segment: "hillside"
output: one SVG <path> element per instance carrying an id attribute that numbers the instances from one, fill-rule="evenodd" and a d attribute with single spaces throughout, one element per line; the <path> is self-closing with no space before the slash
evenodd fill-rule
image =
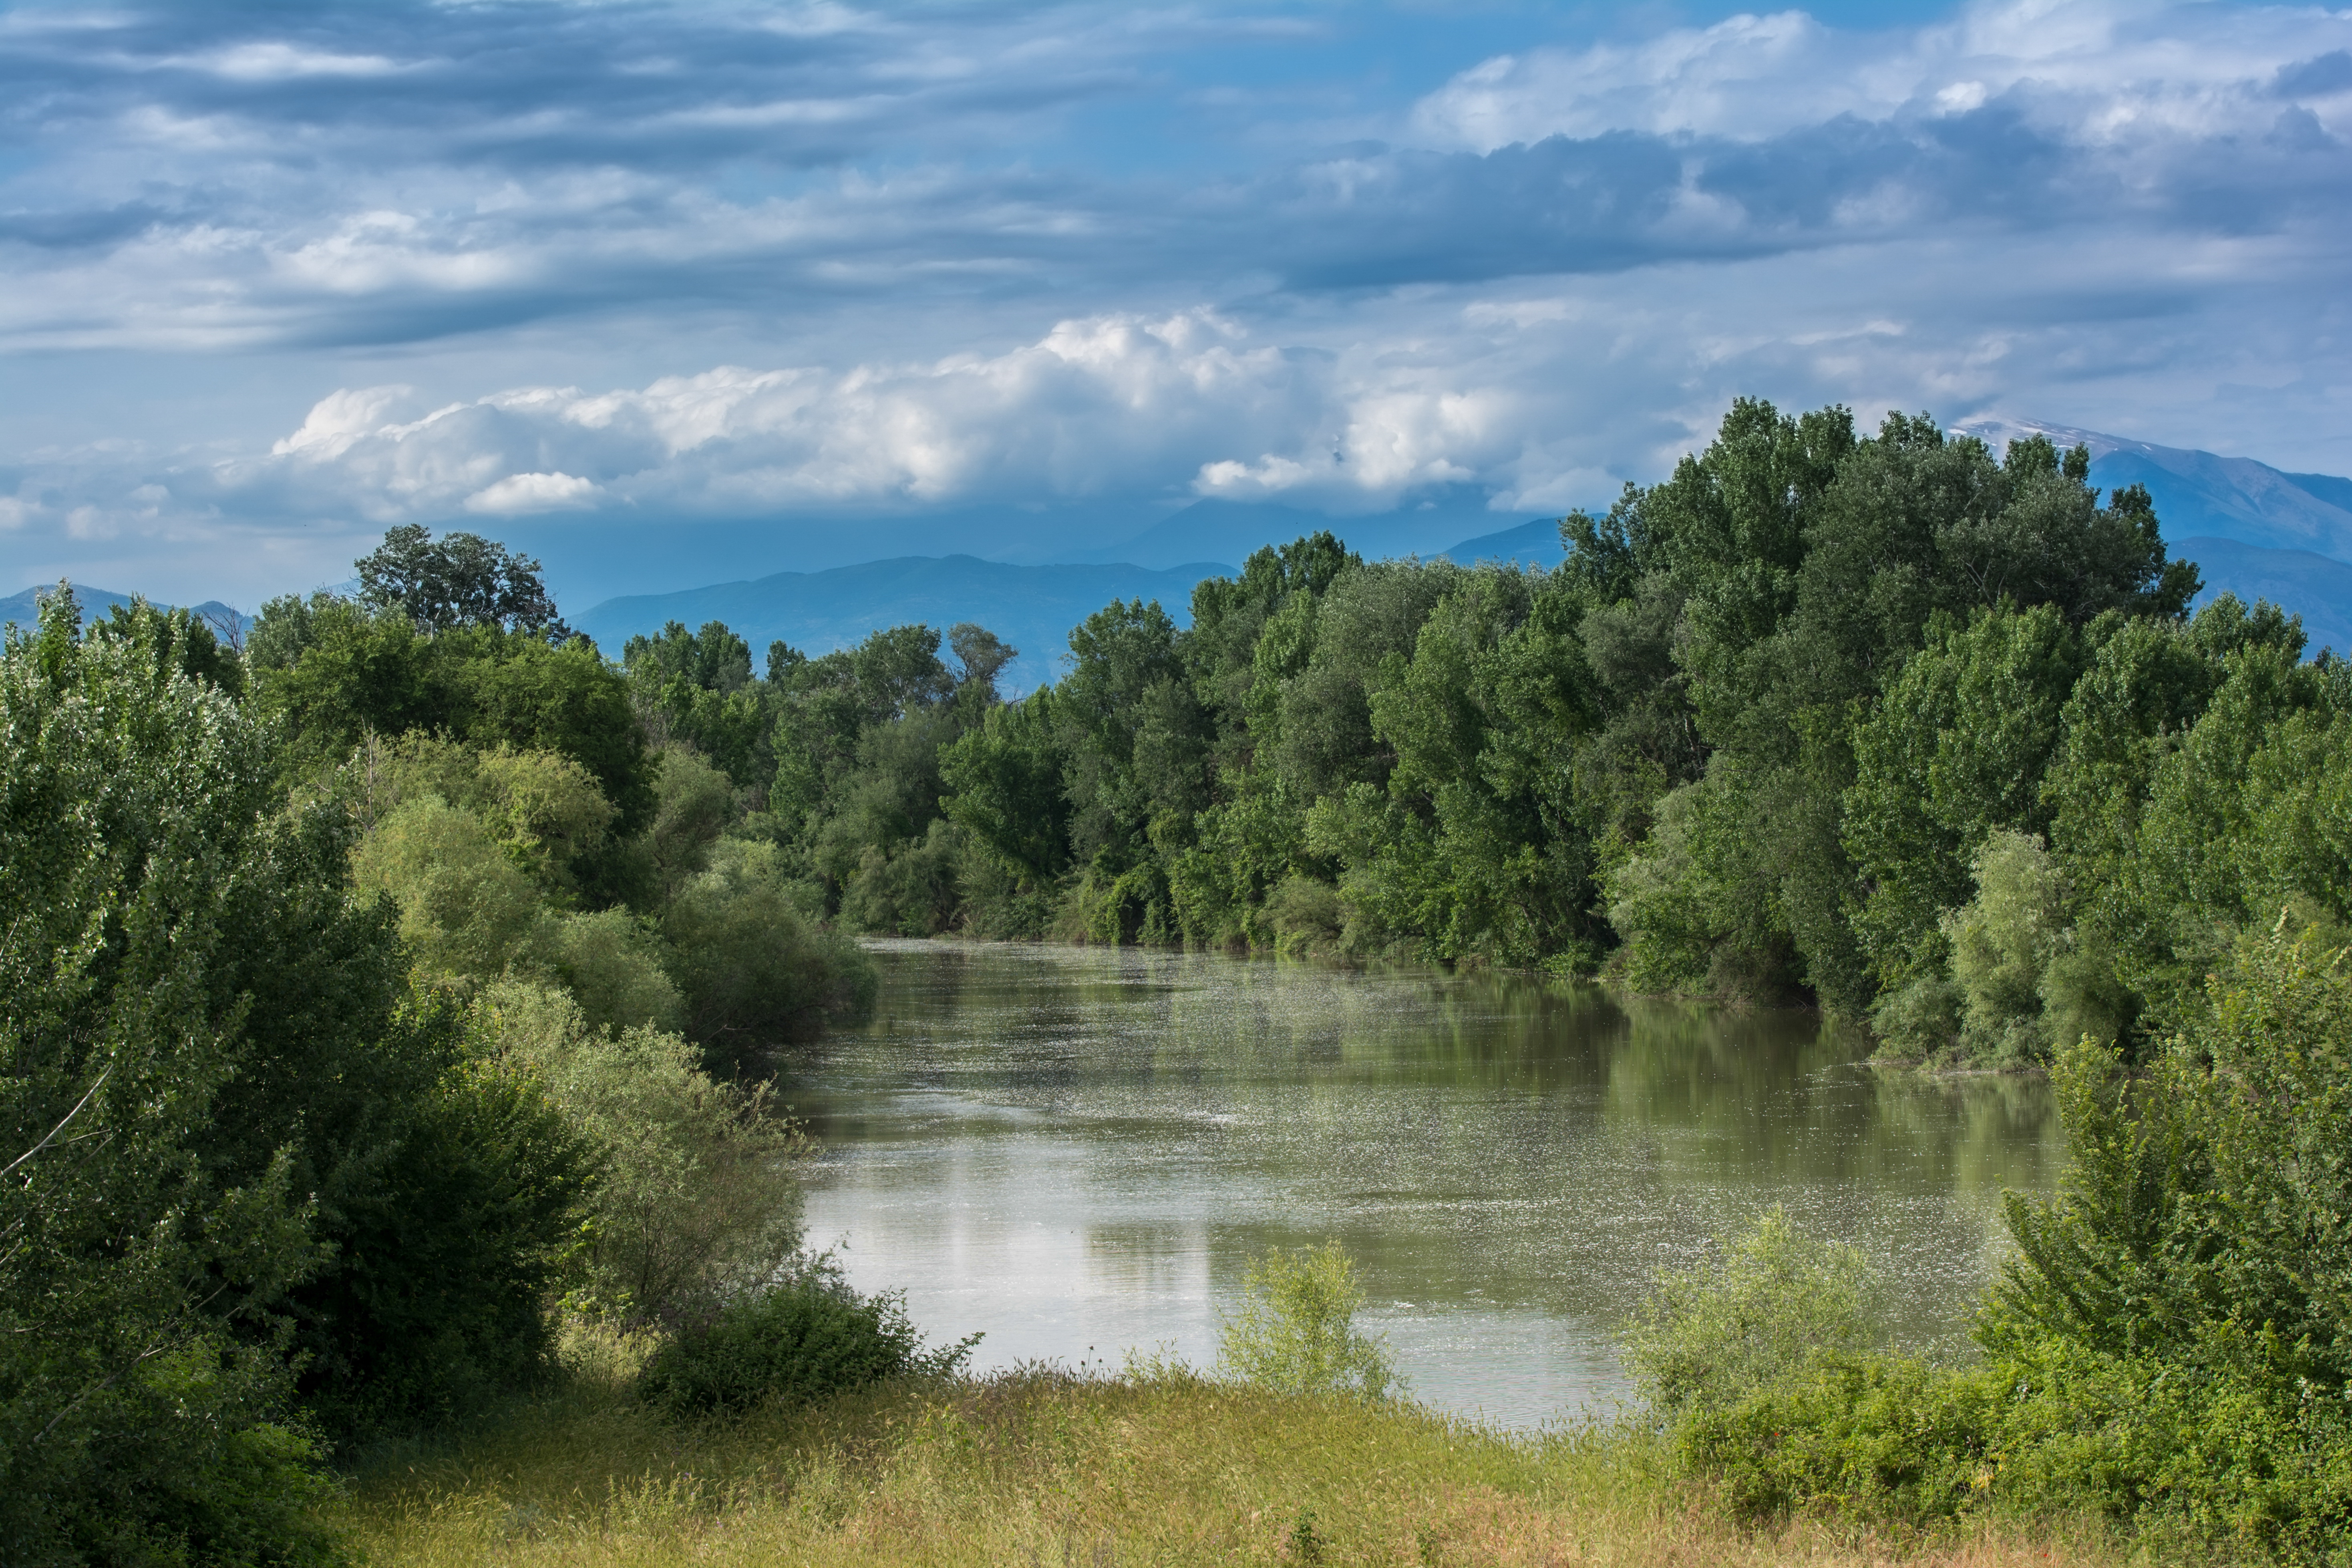
<path id="1" fill-rule="evenodd" d="M 41 584 L 0 598 L 0 625 L 13 624 L 30 626 L 37 618 L 37 600 L 48 593 L 53 584 Z M 93 616 L 102 616 L 115 605 L 131 604 L 135 595 L 77 584 L 74 590 L 82 609 L 85 624 Z M 234 627 L 242 626 L 243 616 L 233 608 L 214 599 L 188 607 L 219 627 Z"/>
<path id="2" fill-rule="evenodd" d="M 692 630 L 713 619 L 723 621 L 762 656 L 769 641 L 782 639 L 812 655 L 854 644 L 874 630 L 915 621 L 943 628 L 961 620 L 982 623 L 1022 651 L 1002 679 L 1007 692 L 1024 691 L 1056 678 L 1071 626 L 1114 599 L 1159 600 L 1181 626 L 1187 622 L 1192 584 L 1232 567 L 1206 561 L 1160 572 L 1126 564 L 1017 565 L 954 554 L 944 558 L 903 557 L 811 573 L 789 573 L 674 593 L 610 599 L 572 618 L 610 657 L 618 657 L 628 637 L 656 632 L 666 621 L 677 620 Z"/>

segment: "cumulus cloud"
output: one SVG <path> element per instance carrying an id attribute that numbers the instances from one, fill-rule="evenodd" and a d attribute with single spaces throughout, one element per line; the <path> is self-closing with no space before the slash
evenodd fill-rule
<path id="1" fill-rule="evenodd" d="M 545 511 L 572 510 L 591 506 L 600 489 L 593 480 L 558 472 L 528 472 L 508 476 L 467 497 L 462 506 L 467 512 L 501 516 L 518 516 Z"/>
<path id="2" fill-rule="evenodd" d="M 62 391 L 48 374 L 0 380 L 0 522 L 31 571 L 133 552 L 261 574 L 397 521 L 588 529 L 603 520 L 761 519 L 1227 499 L 1356 513 L 1466 494 L 1506 512 L 1590 504 L 1669 465 L 1740 392 L 1965 416 L 1995 408 L 2339 472 L 2352 395 L 2340 263 L 2352 235 L 2352 14 L 2116 0 L 1990 0 L 1923 26 L 1842 30 L 1793 8 L 1584 44 L 1460 55 L 1437 89 L 1408 101 L 1374 68 L 1334 88 L 1353 34 L 1407 22 L 1351 9 L 1269 20 L 1225 7 L 866 9 L 851 5 L 463 6 L 394 0 L 312 13 L 237 7 L 34 8 L 0 20 L 0 354 L 116 368 Z M 183 390 L 126 413 L 121 389 L 175 378 Z"/>
<path id="3" fill-rule="evenodd" d="M 756 370 L 730 365 L 621 390 L 519 387 L 421 413 L 406 385 L 339 389 L 319 401 L 298 430 L 276 442 L 266 459 L 219 464 L 209 483 L 250 503 L 334 510 L 375 522 L 606 506 L 719 515 L 814 506 L 886 508 L 979 500 L 1070 500 L 1137 490 L 1259 496 L 1293 492 L 1359 510 L 1391 503 L 1413 487 L 1470 479 L 1496 442 L 1501 393 L 1427 389 L 1416 371 L 1381 367 L 1296 347 L 1260 345 L 1215 312 L 1202 309 L 1156 320 L 1124 314 L 1063 321 L 1036 341 L 994 355 L 958 354 L 928 363 Z"/>

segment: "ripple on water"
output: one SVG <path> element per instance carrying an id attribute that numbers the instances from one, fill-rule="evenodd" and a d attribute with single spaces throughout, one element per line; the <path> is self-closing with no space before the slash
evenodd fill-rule
<path id="1" fill-rule="evenodd" d="M 1999 1256 L 2000 1191 L 2048 1189 L 2057 1169 L 2057 1130 L 2046 1083 L 1986 1078 L 1954 1083 L 1887 1078 L 1857 1066 L 1858 1046 L 1809 1012 L 1619 1001 L 1598 989 L 1527 976 L 1346 969 L 1266 960 L 1051 946 L 895 942 L 870 944 L 883 981 L 873 1021 L 826 1039 L 794 1069 L 787 1094 L 826 1147 L 808 1183 L 810 1239 L 833 1245 L 860 1288 L 898 1287 L 934 1338 L 985 1331 L 979 1366 L 1158 1348 L 1205 1363 L 1250 1258 L 1270 1246 L 1339 1240 L 1357 1257 L 1371 1328 L 1387 1335 L 1416 1394 L 1434 1405 L 1522 1427 L 1608 1405 L 1626 1391 L 1611 1337 L 1656 1270 L 1703 1255 L 1710 1238 L 1777 1202 L 1809 1228 L 1863 1245 L 1885 1268 L 1901 1333 L 1920 1342 L 1952 1337 Z"/>

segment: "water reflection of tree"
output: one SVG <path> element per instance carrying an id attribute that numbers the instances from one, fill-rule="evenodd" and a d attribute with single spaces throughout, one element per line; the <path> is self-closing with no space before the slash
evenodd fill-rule
<path id="1" fill-rule="evenodd" d="M 882 954 L 888 1028 L 869 1032 L 870 1065 L 961 1082 L 1028 1107 L 1106 1196 L 1093 1247 L 1152 1274 L 1203 1247 L 1219 1280 L 1260 1247 L 1339 1238 L 1357 1253 L 1379 1291 L 1429 1305 L 1510 1303 L 1610 1320 L 1627 1307 L 1648 1274 L 1777 1201 L 1824 1229 L 1873 1241 L 1930 1316 L 1975 1288 L 1993 1194 L 2046 1184 L 2054 1157 L 2046 1083 L 1882 1078 L 1857 1063 L 1868 1047 L 1806 1012 L 1621 1000 L 1599 988 L 1520 974 L 1339 969 L 1294 962 L 1119 951 L 929 945 Z M 1149 1217 L 1126 1213 L 1148 1191 Z"/>

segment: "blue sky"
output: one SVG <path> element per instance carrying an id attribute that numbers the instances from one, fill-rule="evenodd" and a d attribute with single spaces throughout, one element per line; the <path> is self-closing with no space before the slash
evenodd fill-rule
<path id="1" fill-rule="evenodd" d="M 123 590 L 240 602 L 336 578 L 387 523 L 415 520 L 524 540 L 581 593 L 671 587 L 940 542 L 1008 559 L 1074 554 L 1201 498 L 1279 502 L 1343 518 L 1439 501 L 1508 521 L 1601 501 L 1703 438 L 1732 395 L 2051 421 L 2317 471 L 2351 472 L 2352 13 L 2309 7 L 2143 4 L 1828 5 L 1768 14 L 1700 5 L 415 4 L 7 6 L 0 16 L 0 590 L 65 574 Z"/>

